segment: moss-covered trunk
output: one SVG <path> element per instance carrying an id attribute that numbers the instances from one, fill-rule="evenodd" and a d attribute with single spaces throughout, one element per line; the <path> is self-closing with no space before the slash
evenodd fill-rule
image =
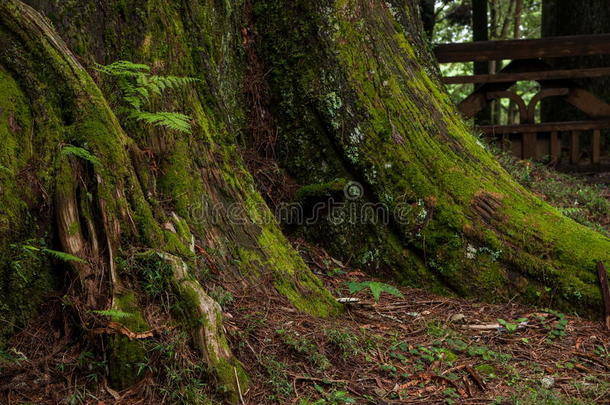
<path id="1" fill-rule="evenodd" d="M 109 349 L 110 380 L 116 388 L 137 382 L 147 354 L 140 338 L 150 330 L 139 280 L 153 268 L 159 277 L 157 287 L 168 291 L 179 327 L 189 331 L 202 359 L 235 402 L 248 380 L 227 344 L 220 307 L 206 294 L 205 266 L 215 267 L 227 279 L 262 290 L 272 289 L 288 298 L 296 308 L 321 316 L 339 313 L 338 306 L 287 241 L 245 167 L 240 151 L 252 136 L 255 121 L 268 128 L 255 136 L 274 135 L 265 145 L 266 158 L 274 149 L 281 164 L 303 187 L 298 195 L 307 210 L 325 195 L 340 199 L 347 186 L 349 199 L 332 218 L 323 218 L 309 226 L 287 226 L 285 231 L 298 232 L 369 271 L 382 272 L 406 283 L 495 300 L 517 296 L 526 301 L 594 312 L 600 300 L 594 273 L 595 260 L 609 260 L 609 240 L 572 222 L 516 184 L 462 123 L 434 76 L 434 66 L 423 39 L 415 1 L 307 0 L 224 1 L 220 0 L 121 0 L 69 2 L 34 1 L 4 0 L 0 3 L 0 281 L 1 345 L 36 313 L 49 291 L 58 290 L 81 317 L 83 333 L 100 324 L 100 310 L 107 310 L 123 332 L 110 334 L 102 347 Z M 193 117 L 192 134 L 178 133 L 122 120 L 114 87 L 94 69 L 94 62 L 106 64 L 120 59 L 149 64 L 156 74 L 192 76 L 201 80 L 160 103 L 162 107 L 181 111 Z M 371 206 L 378 215 L 389 209 L 388 221 L 367 221 L 351 209 Z M 60 250 L 83 259 L 64 264 L 50 259 L 49 250 Z M 253 76 L 264 82 L 244 87 Z"/>
<path id="2" fill-rule="evenodd" d="M 337 305 L 292 249 L 259 196 L 236 148 L 242 121 L 239 4 L 234 2 L 200 1 L 123 1 L 70 3 L 30 2 L 50 19 L 61 34 L 55 32 L 49 21 L 19 0 L 0 2 L 1 175 L 0 212 L 1 286 L 2 344 L 38 310 L 40 304 L 53 287 L 66 292 L 88 331 L 97 321 L 92 311 L 104 311 L 129 332 L 108 337 L 110 380 L 119 389 L 135 383 L 147 358 L 143 344 L 128 333 L 146 333 L 150 328 L 142 310 L 140 292 L 134 289 L 134 260 L 146 267 L 165 267 L 174 308 L 180 308 L 182 327 L 192 332 L 194 344 L 233 402 L 238 399 L 238 389 L 247 390 L 247 379 L 238 361 L 232 355 L 225 338 L 220 307 L 206 293 L 199 282 L 203 269 L 196 247 L 227 277 L 265 289 L 264 278 L 299 309 L 323 316 L 337 311 Z M 193 133 L 179 135 L 166 130 L 129 124 L 123 129 L 101 91 L 82 64 L 92 67 L 94 62 L 107 63 L 120 58 L 150 64 L 158 73 L 194 76 L 202 79 L 194 88 L 174 93 L 174 103 L 193 117 Z M 69 260 L 71 288 L 66 291 L 60 285 L 62 263 L 50 262 L 46 248 L 78 256 L 82 261 Z M 115 94 L 106 95 L 114 102 Z"/>
<path id="3" fill-rule="evenodd" d="M 372 2 L 364 0 L 268 1 L 254 1 L 255 23 L 261 56 L 267 67 L 279 130 L 278 152 L 284 165 L 305 187 L 300 196 L 318 192 L 320 199 L 329 198 L 338 178 L 360 183 L 365 196 L 319 224 L 302 228 L 298 231 L 330 248 L 334 253 L 368 269 L 382 269 L 410 284 L 450 290 L 458 294 L 498 301 L 514 297 L 526 302 L 598 315 L 601 294 L 596 282 L 595 262 L 610 260 L 609 239 L 571 221 L 518 185 L 496 162 L 459 117 L 434 74 L 435 70 L 422 34 L 415 2 Z M 347 220 L 366 203 L 382 204 L 390 214 L 390 220 Z"/>

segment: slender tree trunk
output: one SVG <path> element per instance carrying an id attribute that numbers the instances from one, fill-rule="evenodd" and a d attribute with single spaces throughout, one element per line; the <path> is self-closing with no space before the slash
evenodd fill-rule
<path id="1" fill-rule="evenodd" d="M 610 32 L 610 8 L 608 2 L 604 0 L 592 0 L 585 3 L 566 0 L 544 0 L 542 12 L 542 37 L 572 35 L 597 34 Z M 542 103 L 542 120 L 547 121 L 558 121 L 587 119 L 585 115 L 561 100 L 547 99 Z M 598 67 L 605 67 L 610 66 L 610 57 L 604 56 L 596 56 L 550 60 L 551 64 L 558 69 Z M 610 78 L 578 79 L 576 82 L 607 102 L 610 102 Z"/>
<path id="2" fill-rule="evenodd" d="M 515 0 L 514 14 L 513 39 L 521 39 L 521 26 L 523 7 L 523 0 Z M 519 115 L 518 106 L 511 100 L 509 105 L 508 118 L 508 124 L 517 124 Z"/>
<path id="3" fill-rule="evenodd" d="M 423 27 L 428 39 L 431 40 L 433 36 L 435 23 L 435 0 L 420 0 L 420 11 L 422 18 L 423 23 Z"/>
<path id="4" fill-rule="evenodd" d="M 472 17 L 473 41 L 485 41 L 489 40 L 488 0 L 472 0 Z M 491 123 L 492 109 L 488 107 L 477 115 L 475 122 L 479 125 L 486 125 Z M 473 72 L 475 75 L 482 74 L 489 74 L 491 71 L 491 64 L 487 62 L 474 62 L 473 65 L 474 69 Z"/>

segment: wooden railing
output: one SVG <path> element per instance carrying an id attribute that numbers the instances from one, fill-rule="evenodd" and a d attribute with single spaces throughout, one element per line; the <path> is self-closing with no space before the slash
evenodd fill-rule
<path id="1" fill-rule="evenodd" d="M 601 55 L 610 55 L 610 34 L 560 37 L 524 40 L 493 41 L 440 45 L 435 48 L 435 54 L 440 63 L 459 62 L 479 62 L 499 60 L 512 60 L 500 72 L 492 74 L 447 77 L 441 78 L 445 84 L 473 83 L 477 86 L 471 94 L 458 104 L 458 108 L 465 118 L 472 118 L 494 100 L 509 99 L 518 108 L 519 124 L 507 125 L 491 125 L 479 127 L 482 132 L 502 141 L 502 145 L 509 145 L 514 153 L 521 158 L 539 158 L 549 155 L 553 162 L 563 167 L 604 169 L 610 168 L 610 151 L 602 143 L 602 131 L 610 128 L 610 105 L 585 89 L 578 86 L 572 79 L 610 76 L 610 67 L 579 69 L 553 69 L 544 59 L 550 58 Z M 550 97 L 561 98 L 589 117 L 588 121 L 579 121 L 535 123 L 536 110 L 541 101 Z M 542 89 L 527 103 L 510 88 L 519 81 L 538 81 Z"/>

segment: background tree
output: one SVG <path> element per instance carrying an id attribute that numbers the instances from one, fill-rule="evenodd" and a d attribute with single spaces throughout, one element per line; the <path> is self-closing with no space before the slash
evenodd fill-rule
<path id="1" fill-rule="evenodd" d="M 488 0 L 472 0 L 472 23 L 473 41 L 489 41 L 489 30 L 490 28 L 488 14 Z M 495 68 L 495 65 L 487 62 L 473 62 L 473 73 L 476 75 L 489 74 L 492 67 Z M 478 114 L 475 121 L 477 125 L 487 125 L 491 124 L 492 109 L 488 107 Z"/>
<path id="2" fill-rule="evenodd" d="M 542 36 L 553 36 L 597 34 L 610 32 L 610 9 L 607 2 L 602 0 L 595 0 L 587 1 L 586 4 L 562 0 L 544 0 L 542 14 Z M 542 109 L 542 117 L 544 121 L 554 121 L 570 119 L 575 120 L 586 118 L 583 113 L 566 103 L 558 100 L 549 99 L 544 101 Z M 610 60 L 609 56 L 598 55 L 598 56 L 557 59 L 549 62 L 556 68 L 572 68 L 576 66 L 584 68 L 609 66 Z M 610 78 L 589 78 L 576 80 L 577 83 L 605 101 L 610 101 Z"/>
<path id="3" fill-rule="evenodd" d="M 434 27 L 436 22 L 435 7 L 435 0 L 420 0 L 420 10 L 422 18 L 424 30 L 428 38 L 431 40 L 433 36 Z"/>

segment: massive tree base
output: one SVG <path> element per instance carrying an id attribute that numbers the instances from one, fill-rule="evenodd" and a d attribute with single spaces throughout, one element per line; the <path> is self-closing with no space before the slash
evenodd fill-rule
<path id="1" fill-rule="evenodd" d="M 0 245 L 1 304 L 0 348 L 36 314 L 49 294 L 61 294 L 66 313 L 71 313 L 80 328 L 65 339 L 100 339 L 94 347 L 107 361 L 107 379 L 116 390 L 131 386 L 144 378 L 149 352 L 145 337 L 159 333 L 152 308 L 163 308 L 172 327 L 189 335 L 206 370 L 230 401 L 237 402 L 248 386 L 248 377 L 228 346 L 221 307 L 211 298 L 210 275 L 270 297 L 282 296 L 298 310 L 320 317 L 337 315 L 343 310 L 288 242 L 244 165 L 241 153 L 246 145 L 260 146 L 266 133 L 278 135 L 262 142 L 266 158 L 276 153 L 277 161 L 302 188 L 296 195 L 304 208 L 342 194 L 343 186 L 360 184 L 359 193 L 349 194 L 344 209 L 378 203 L 392 214 L 388 221 L 335 221 L 329 216 L 309 225 L 286 228 L 362 268 L 413 285 L 490 300 L 513 299 L 594 315 L 602 299 L 595 280 L 595 262 L 610 260 L 610 240 L 569 220 L 516 184 L 480 144 L 456 114 L 434 76 L 433 63 L 426 51 L 414 2 L 346 0 L 221 2 L 209 0 L 108 1 L 103 4 L 36 1 L 5 0 L 0 5 Z M 121 58 L 150 65 L 155 73 L 197 77 L 201 81 L 158 104 L 185 112 L 193 118 L 192 133 L 185 134 L 123 121 L 113 83 L 94 69 L 94 62 L 109 63 Z M 272 132 L 256 132 L 257 123 Z M 256 87 L 243 84 L 256 77 Z"/>

